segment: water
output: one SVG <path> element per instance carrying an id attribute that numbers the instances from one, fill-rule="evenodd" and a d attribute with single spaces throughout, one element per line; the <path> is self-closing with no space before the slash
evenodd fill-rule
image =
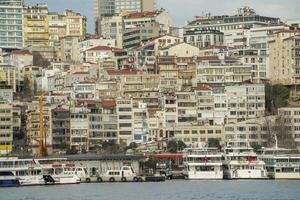
<path id="1" fill-rule="evenodd" d="M 0 188 L 0 200 L 199 200 L 282 200 L 300 200 L 300 181 L 168 181 L 161 183 L 104 183 L 86 184 L 62 186 L 20 187 L 22 188 Z"/>

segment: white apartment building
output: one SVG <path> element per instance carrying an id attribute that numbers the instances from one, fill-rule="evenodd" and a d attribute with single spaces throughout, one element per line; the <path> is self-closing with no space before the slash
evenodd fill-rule
<path id="1" fill-rule="evenodd" d="M 84 108 L 85 107 L 74 107 L 70 109 L 70 148 L 78 150 L 79 152 L 88 151 L 88 146 L 89 132 L 88 134 L 89 128 L 89 120 L 88 116 L 89 110 Z"/>
<path id="2" fill-rule="evenodd" d="M 214 84 L 219 83 L 219 84 L 226 83 L 240 83 L 252 80 L 251 71 L 251 66 L 247 65 L 243 65 L 238 59 L 231 57 L 226 57 L 224 53 L 220 53 L 218 57 L 214 56 L 206 56 L 198 58 L 197 75 L 198 79 L 198 83 Z"/>
<path id="3" fill-rule="evenodd" d="M 133 104 L 132 99 L 122 99 L 120 96 L 116 101 L 117 110 L 118 120 L 118 126 L 119 124 L 118 131 L 118 135 L 119 143 L 129 145 L 133 140 L 134 131 L 133 128 L 133 121 L 134 117 L 133 112 Z"/>
<path id="4" fill-rule="evenodd" d="M 133 105 L 133 142 L 138 143 L 146 144 L 148 142 L 149 136 L 149 123 L 148 119 L 149 119 L 147 107 L 147 105 L 146 103 L 138 102 L 134 102 Z"/>

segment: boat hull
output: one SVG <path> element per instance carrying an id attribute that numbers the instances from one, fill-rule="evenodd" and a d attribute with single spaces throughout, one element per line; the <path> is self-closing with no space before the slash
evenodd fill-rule
<path id="1" fill-rule="evenodd" d="M 1 180 L 0 181 L 0 187 L 15 187 L 19 185 L 19 181 L 16 179 L 3 179 Z"/>

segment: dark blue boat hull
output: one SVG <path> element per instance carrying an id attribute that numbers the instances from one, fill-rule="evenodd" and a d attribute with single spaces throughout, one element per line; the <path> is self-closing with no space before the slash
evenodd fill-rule
<path id="1" fill-rule="evenodd" d="M 15 187 L 19 185 L 19 181 L 15 179 L 7 179 L 5 180 L 0 180 L 0 187 Z"/>

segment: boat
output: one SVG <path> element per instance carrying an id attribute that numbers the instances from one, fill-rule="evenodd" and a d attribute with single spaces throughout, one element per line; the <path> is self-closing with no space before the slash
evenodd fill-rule
<path id="1" fill-rule="evenodd" d="M 263 148 L 260 157 L 266 164 L 267 173 L 270 179 L 300 179 L 300 155 L 298 151 L 296 150 L 281 148 Z"/>
<path id="2" fill-rule="evenodd" d="M 62 159 L 49 158 L 45 159 L 37 159 L 34 161 L 40 165 L 42 169 L 43 179 L 45 180 L 45 184 L 47 185 L 68 184 L 78 184 L 81 182 L 81 178 L 79 176 L 79 172 L 81 172 L 87 175 L 87 172 L 85 168 L 81 167 L 76 167 L 74 163 L 71 163 L 67 162 L 67 159 Z"/>
<path id="3" fill-rule="evenodd" d="M 227 146 L 225 148 L 225 157 L 224 174 L 224 178 L 227 179 L 266 179 L 268 178 L 266 170 L 265 162 L 259 159 L 258 156 L 253 150 L 247 142 L 229 142 Z"/>
<path id="4" fill-rule="evenodd" d="M 8 171 L 0 171 L 0 187 L 15 187 L 19 185 L 19 182 L 17 178 L 11 171 L 7 170 Z"/>
<path id="5" fill-rule="evenodd" d="M 223 179 L 223 154 L 216 148 L 186 148 L 183 152 L 183 163 L 185 167 L 185 169 L 186 175 L 189 180 L 195 180 L 208 179 L 219 180 Z"/>
<path id="6" fill-rule="evenodd" d="M 42 169 L 35 163 L 33 159 L 19 159 L 15 157 L 10 157 L 6 158 L 1 158 L 0 161 L 0 173 L 3 173 L 8 172 L 14 176 L 17 180 L 19 186 L 40 185 L 45 185 L 44 180 L 42 174 Z"/>
<path id="7" fill-rule="evenodd" d="M 17 180 L 18 186 L 25 186 L 48 185 L 71 184 L 76 184 L 80 183 L 81 179 L 80 177 L 87 177 L 87 170 L 82 167 L 77 167 L 72 163 L 68 163 L 66 159 L 21 159 L 14 157 L 8 157 L 6 158 L 0 158 L 0 174 L 10 174 L 12 178 Z M 3 178 L 3 182 L 7 179 Z"/>

